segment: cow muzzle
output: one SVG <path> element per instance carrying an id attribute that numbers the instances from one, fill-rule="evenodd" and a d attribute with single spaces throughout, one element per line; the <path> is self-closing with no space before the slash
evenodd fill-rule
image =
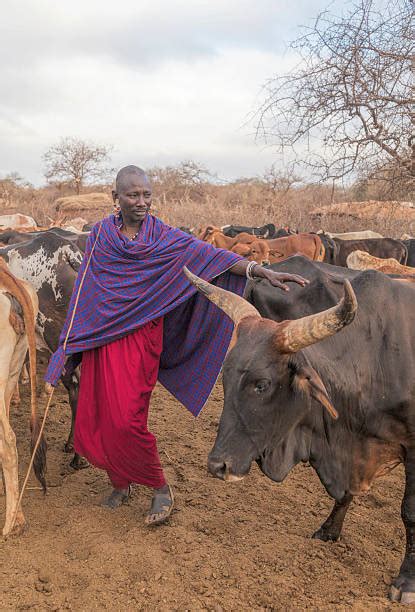
<path id="1" fill-rule="evenodd" d="M 230 461 L 216 461 L 212 459 L 208 459 L 208 471 L 214 476 L 228 482 L 234 482 L 242 480 L 244 477 L 244 475 L 239 475 L 232 473 Z"/>

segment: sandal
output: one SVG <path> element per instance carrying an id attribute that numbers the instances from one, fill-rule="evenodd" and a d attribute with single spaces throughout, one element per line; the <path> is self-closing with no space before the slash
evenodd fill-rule
<path id="1" fill-rule="evenodd" d="M 169 484 L 168 487 L 168 493 L 157 493 L 153 495 L 150 511 L 148 513 L 145 519 L 145 524 L 148 526 L 156 526 L 165 523 L 169 519 L 174 507 L 174 496 L 172 488 Z M 156 517 L 152 521 L 151 517 Z"/>
<path id="2" fill-rule="evenodd" d="M 129 485 L 127 489 L 113 489 L 110 495 L 104 498 L 100 504 L 103 508 L 104 507 L 111 509 L 115 509 L 119 507 L 126 502 L 127 502 L 130 497 L 131 493 L 131 486 Z"/>

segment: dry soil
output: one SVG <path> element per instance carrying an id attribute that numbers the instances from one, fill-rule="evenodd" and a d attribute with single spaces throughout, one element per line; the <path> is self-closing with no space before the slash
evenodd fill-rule
<path id="1" fill-rule="evenodd" d="M 28 528 L 21 537 L 0 540 L 0 610 L 215 610 L 385 610 L 401 608 L 387 600 L 388 585 L 398 570 L 404 549 L 404 530 L 399 516 L 403 487 L 403 473 L 401 467 L 376 483 L 368 495 L 354 502 L 347 516 L 341 542 L 328 544 L 309 538 L 331 510 L 331 502 L 311 467 L 298 465 L 283 484 L 272 483 L 254 466 L 245 481 L 229 484 L 207 476 L 206 459 L 215 437 L 223 400 L 222 387 L 218 384 L 201 416 L 196 420 L 161 387 L 156 388 L 152 401 L 151 428 L 158 436 L 160 455 L 176 493 L 176 509 L 169 525 L 151 529 L 144 527 L 143 518 L 150 502 L 150 490 L 136 486 L 130 501 L 116 512 L 100 508 L 98 502 L 108 489 L 106 474 L 92 467 L 75 473 L 68 468 L 69 457 L 61 451 L 68 432 L 69 408 L 64 388 L 58 388 L 47 424 L 49 491 L 44 498 L 33 478 L 23 501 Z M 25 389 L 21 406 L 13 409 L 12 422 L 18 438 L 21 475 L 25 471 L 28 460 L 28 395 Z M 0 525 L 4 523 L 4 496 L 0 494 Z"/>

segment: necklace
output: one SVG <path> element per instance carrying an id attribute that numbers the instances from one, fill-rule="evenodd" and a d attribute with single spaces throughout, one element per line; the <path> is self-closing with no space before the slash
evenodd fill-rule
<path id="1" fill-rule="evenodd" d="M 138 235 L 140 230 L 138 230 L 131 238 L 128 234 L 128 233 L 123 235 L 126 235 L 129 240 L 132 241 L 136 239 Z"/>

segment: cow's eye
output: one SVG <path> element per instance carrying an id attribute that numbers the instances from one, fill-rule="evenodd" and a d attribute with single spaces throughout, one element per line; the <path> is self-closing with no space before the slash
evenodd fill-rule
<path id="1" fill-rule="evenodd" d="M 255 382 L 255 391 L 257 394 L 261 394 L 265 392 L 269 389 L 270 385 L 271 384 L 269 380 L 265 379 L 262 379 Z"/>

